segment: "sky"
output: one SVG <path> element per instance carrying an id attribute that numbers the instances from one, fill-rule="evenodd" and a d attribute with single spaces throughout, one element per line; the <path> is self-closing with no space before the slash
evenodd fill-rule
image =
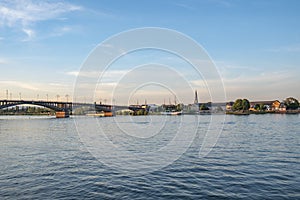
<path id="1" fill-rule="evenodd" d="M 143 50 L 126 54 L 113 63 L 103 77 L 99 79 L 98 73 L 87 75 L 79 72 L 86 64 L 94 50 L 104 41 L 128 30 L 150 27 L 155 27 L 176 31 L 188 37 L 201 46 L 213 62 L 219 74 L 225 90 L 225 100 L 230 101 L 239 98 L 246 98 L 250 100 L 282 100 L 291 96 L 300 99 L 299 85 L 300 63 L 300 1 L 294 0 L 254 0 L 250 1 L 228 0 L 154 0 L 150 1 L 142 0 L 123 1 L 119 0 L 80 1 L 74 0 L 70 1 L 54 0 L 49 1 L 9 0 L 0 0 L 0 99 L 10 98 L 14 99 L 53 100 L 75 100 L 76 86 L 79 76 L 84 76 L 88 78 L 96 77 L 98 81 L 94 88 L 94 95 L 91 99 L 87 96 L 76 101 L 90 101 L 115 102 L 122 104 L 138 102 L 157 103 L 176 100 L 185 103 L 192 103 L 194 99 L 194 90 L 198 90 L 199 102 L 206 102 L 211 101 L 210 90 L 205 84 L 208 79 L 194 72 L 190 64 L 169 52 L 154 50 Z M 221 97 L 213 100 L 224 101 Z M 178 42 L 179 49 L 182 43 Z M 161 83 L 162 78 L 165 82 Z"/>

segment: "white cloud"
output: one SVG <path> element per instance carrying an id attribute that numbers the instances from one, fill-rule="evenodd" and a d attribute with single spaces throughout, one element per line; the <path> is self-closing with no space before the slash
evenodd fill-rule
<path id="1" fill-rule="evenodd" d="M 21 22 L 21 24 L 25 25 L 39 21 L 47 20 L 56 18 L 62 14 L 73 11 L 81 10 L 82 8 L 78 6 L 67 3 L 61 2 L 43 1 L 39 1 L 21 0 L 23 1 L 15 0 L 8 1 L 3 1 L 0 8 L 1 20 L 1 24 L 11 26 L 15 25 L 17 23 Z"/>
<path id="2" fill-rule="evenodd" d="M 59 20 L 62 15 L 74 11 L 82 10 L 82 7 L 68 3 L 64 2 L 44 1 L 18 0 L 5 0 L 0 3 L 0 26 L 17 27 L 15 28 L 21 27 L 21 29 L 27 36 L 27 40 L 32 38 L 36 34 L 32 28 L 32 27 L 36 22 L 49 20 L 55 19 Z"/>
<path id="3" fill-rule="evenodd" d="M 77 77 L 79 73 L 78 71 L 69 71 L 71 72 L 66 72 L 67 75 L 76 76 Z"/>
<path id="4" fill-rule="evenodd" d="M 49 86 L 60 87 L 69 87 L 69 85 L 60 83 L 49 83 Z"/>
<path id="5" fill-rule="evenodd" d="M 32 37 L 33 39 L 35 35 L 35 31 L 30 29 L 24 28 L 23 31 L 27 36 L 28 37 L 23 40 L 24 41 L 28 41 L 32 39 Z"/>
<path id="6" fill-rule="evenodd" d="M 69 75 L 77 77 L 93 78 L 97 78 L 98 77 L 100 72 L 96 71 L 69 71 L 71 72 L 66 72 L 67 75 Z"/>

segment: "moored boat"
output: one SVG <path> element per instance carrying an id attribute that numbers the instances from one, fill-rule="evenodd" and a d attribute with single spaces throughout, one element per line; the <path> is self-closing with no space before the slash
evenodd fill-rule
<path id="1" fill-rule="evenodd" d="M 161 112 L 161 115 L 182 115 L 182 111 L 164 111 L 166 112 Z"/>

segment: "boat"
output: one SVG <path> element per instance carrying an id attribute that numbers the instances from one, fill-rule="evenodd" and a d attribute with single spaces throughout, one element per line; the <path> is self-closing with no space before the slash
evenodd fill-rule
<path id="1" fill-rule="evenodd" d="M 161 112 L 161 115 L 182 115 L 182 111 L 163 111 L 165 112 Z"/>
<path id="2" fill-rule="evenodd" d="M 161 115 L 181 115 L 183 114 L 182 110 L 179 110 L 176 105 L 164 105 L 165 111 L 161 112 Z"/>

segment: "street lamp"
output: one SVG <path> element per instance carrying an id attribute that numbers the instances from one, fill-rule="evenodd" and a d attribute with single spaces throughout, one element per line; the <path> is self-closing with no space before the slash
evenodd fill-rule
<path id="1" fill-rule="evenodd" d="M 48 103 L 48 94 L 46 94 L 47 100 Z"/>
<path id="2" fill-rule="evenodd" d="M 19 97 L 21 101 L 21 92 L 19 92 Z"/>
<path id="3" fill-rule="evenodd" d="M 68 103 L 68 101 L 69 95 L 67 93 L 65 96 L 67 100 Z"/>

